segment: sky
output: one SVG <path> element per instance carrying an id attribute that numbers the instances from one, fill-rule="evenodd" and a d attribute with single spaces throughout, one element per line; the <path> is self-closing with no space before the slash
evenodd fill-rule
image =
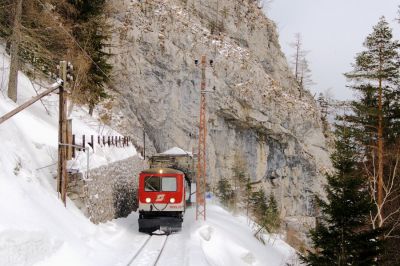
<path id="1" fill-rule="evenodd" d="M 301 33 L 304 49 L 309 51 L 307 56 L 312 74 L 312 78 L 315 83 L 310 90 L 314 93 L 324 92 L 329 89 L 335 98 L 343 100 L 355 98 L 353 92 L 346 87 L 346 80 L 343 74 L 351 70 L 356 54 L 364 50 L 362 45 L 365 39 L 372 31 L 373 26 L 377 24 L 381 16 L 385 16 L 393 30 L 394 38 L 399 39 L 400 35 L 400 25 L 394 20 L 398 16 L 397 8 L 400 4 L 399 0 L 285 0 L 263 0 L 271 3 L 263 5 L 268 17 L 275 21 L 280 38 L 280 43 L 283 51 L 288 58 L 295 52 L 289 44 L 294 41 L 294 34 Z"/>

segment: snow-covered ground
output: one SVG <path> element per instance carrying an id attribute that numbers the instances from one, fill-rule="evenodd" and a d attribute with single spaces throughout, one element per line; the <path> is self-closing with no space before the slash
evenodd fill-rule
<path id="1" fill-rule="evenodd" d="M 137 213 L 132 213 L 129 217 L 117 219 L 103 224 L 94 225 L 68 200 L 66 209 L 62 204 L 55 190 L 56 163 L 57 159 L 58 96 L 54 94 L 43 99 L 43 105 L 40 101 L 0 125 L 0 266 L 27 265 L 51 266 L 56 265 L 93 266 L 127 265 L 149 236 L 138 232 Z M 220 207 L 209 203 L 206 221 L 194 221 L 194 209 L 189 209 L 186 214 L 182 232 L 169 236 L 157 265 L 284 265 L 295 252 L 287 244 L 278 239 L 264 245 L 255 238 L 244 217 L 234 217 Z M 8 60 L 0 46 L 0 116 L 9 111 L 36 94 L 31 81 L 20 72 L 19 79 L 18 105 L 14 103 L 6 97 L 6 90 L 8 71 Z M 76 106 L 72 114 L 73 122 L 73 130 L 74 134 L 99 135 L 119 135 L 115 131 L 101 124 L 95 119 L 87 115 L 85 110 Z M 136 155 L 135 148 L 96 147 L 96 153 L 90 152 L 90 168 Z M 69 164 L 75 168 L 86 170 L 86 155 L 81 151 L 78 158 Z M 147 261 L 143 259 L 138 265 L 146 265 Z M 34 86 L 38 91 L 43 90 L 38 86 Z"/>

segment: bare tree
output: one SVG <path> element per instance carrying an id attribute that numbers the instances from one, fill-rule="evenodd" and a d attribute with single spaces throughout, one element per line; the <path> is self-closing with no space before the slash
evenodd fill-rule
<path id="1" fill-rule="evenodd" d="M 311 71 L 309 68 L 309 64 L 306 58 L 304 57 L 300 60 L 298 68 L 299 72 L 298 81 L 301 87 L 304 88 L 305 88 L 314 84 L 314 83 L 311 78 Z"/>
<path id="2" fill-rule="evenodd" d="M 389 170 L 385 173 L 384 177 L 380 180 L 380 174 L 377 170 L 375 159 L 376 159 L 376 153 L 371 151 L 372 162 L 373 168 L 364 163 L 364 167 L 370 178 L 369 179 L 371 194 L 373 202 L 376 207 L 376 212 L 370 214 L 373 228 L 380 228 L 384 226 L 388 229 L 384 233 L 385 238 L 400 237 L 394 232 L 400 230 L 400 204 L 399 206 L 400 196 L 399 171 L 400 162 L 400 143 L 399 143 L 385 155 L 387 159 L 386 164 L 390 165 Z M 380 188 L 382 185 L 383 192 L 381 198 L 377 192 Z"/>
<path id="3" fill-rule="evenodd" d="M 299 68 L 300 60 L 303 56 L 304 58 L 304 52 L 302 52 L 302 39 L 300 33 L 296 33 L 295 36 L 295 41 L 291 43 L 289 45 L 295 49 L 295 53 L 292 56 L 292 60 L 291 62 L 294 68 L 294 72 L 295 78 L 298 82 L 299 72 Z"/>
<path id="4" fill-rule="evenodd" d="M 258 8 L 263 9 L 264 9 L 265 12 L 267 10 L 270 9 L 271 5 L 274 1 L 275 0 L 255 0 L 257 3 Z"/>
<path id="5" fill-rule="evenodd" d="M 304 88 L 313 84 L 311 77 L 311 71 L 309 68 L 309 64 L 307 59 L 306 58 L 308 51 L 307 51 L 303 49 L 303 45 L 302 38 L 300 33 L 296 33 L 294 42 L 293 42 L 289 45 L 294 48 L 295 52 L 292 56 L 291 65 L 292 63 L 295 78 L 301 88 L 305 89 Z"/>

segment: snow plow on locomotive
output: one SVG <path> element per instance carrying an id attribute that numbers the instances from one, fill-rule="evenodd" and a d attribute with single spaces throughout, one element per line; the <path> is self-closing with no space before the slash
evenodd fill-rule
<path id="1" fill-rule="evenodd" d="M 182 226 L 183 218 L 187 202 L 190 198 L 190 181 L 182 171 L 170 168 L 151 168 L 141 172 L 139 176 L 138 196 L 139 228 L 140 232 L 151 233 L 159 229 L 167 234 L 173 232 L 180 231 Z"/>

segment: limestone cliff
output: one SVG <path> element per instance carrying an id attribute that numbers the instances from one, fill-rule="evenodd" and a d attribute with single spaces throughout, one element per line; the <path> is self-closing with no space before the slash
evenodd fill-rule
<path id="1" fill-rule="evenodd" d="M 112 48 L 114 69 L 112 85 L 117 92 L 113 111 L 118 114 L 118 125 L 125 133 L 136 137 L 136 142 L 141 143 L 143 129 L 148 137 L 148 154 L 162 151 L 175 146 L 191 151 L 197 147 L 199 96 L 201 70 L 194 62 L 204 54 L 213 64 L 208 64 L 206 71 L 208 96 L 207 101 L 208 135 L 207 139 L 208 173 L 209 183 L 214 184 L 221 176 L 230 177 L 236 153 L 240 153 L 245 159 L 251 179 L 260 181 L 267 191 L 275 194 L 285 216 L 313 216 L 312 192 L 321 192 L 325 171 L 330 168 L 329 156 L 326 148 L 317 106 L 312 96 L 306 91 L 299 89 L 288 69 L 286 59 L 280 49 L 275 24 L 266 17 L 255 1 L 229 0 L 113 0 L 114 10 L 110 21 L 113 26 Z"/>

